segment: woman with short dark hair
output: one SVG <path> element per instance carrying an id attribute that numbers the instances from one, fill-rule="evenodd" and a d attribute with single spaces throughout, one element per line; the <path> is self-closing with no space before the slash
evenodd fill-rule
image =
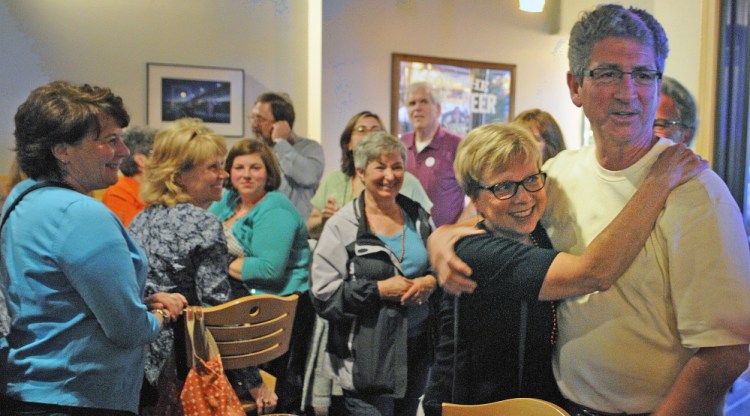
<path id="1" fill-rule="evenodd" d="M 122 140 L 122 128 L 128 125 L 129 117 L 120 98 L 106 88 L 57 81 L 34 89 L 15 115 L 17 159 L 20 167 L 30 178 L 18 184 L 9 195 L 3 214 L 7 219 L 2 230 L 0 273 L 12 319 L 7 338 L 7 361 L 3 364 L 4 394 L 1 413 L 5 415 L 133 415 L 137 410 L 142 379 L 144 346 L 156 338 L 164 324 L 180 315 L 187 301 L 180 295 L 153 292 L 144 305 L 143 297 L 148 266 L 146 256 L 112 212 L 87 194 L 117 182 L 120 163 L 129 153 Z"/>

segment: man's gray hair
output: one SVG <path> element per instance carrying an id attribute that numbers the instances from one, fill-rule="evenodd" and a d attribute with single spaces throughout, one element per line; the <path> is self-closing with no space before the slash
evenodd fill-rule
<path id="1" fill-rule="evenodd" d="M 592 11 L 584 13 L 580 19 L 571 30 L 568 55 L 569 61 L 569 69 L 581 84 L 583 80 L 583 73 L 589 64 L 594 45 L 608 37 L 628 38 L 638 42 L 643 45 L 653 48 L 655 59 L 656 70 L 663 73 L 665 63 L 669 50 L 667 37 L 661 24 L 650 14 L 644 10 L 632 7 L 627 9 L 620 5 L 608 4 L 598 6 Z"/>
<path id="2" fill-rule="evenodd" d="M 130 151 L 130 155 L 123 160 L 120 166 L 120 169 L 124 176 L 131 177 L 137 174 L 140 170 L 133 157 L 137 154 L 149 155 L 153 147 L 156 130 L 146 127 L 132 126 L 124 129 L 123 134 L 123 141 Z"/>
<path id="3" fill-rule="evenodd" d="M 384 154 L 398 153 L 406 164 L 406 149 L 402 142 L 397 138 L 384 131 L 380 131 L 371 133 L 361 141 L 354 146 L 354 160 L 355 168 L 364 170 L 370 162 L 377 159 Z"/>
<path id="4" fill-rule="evenodd" d="M 436 105 L 441 105 L 441 97 L 429 82 L 415 82 L 408 85 L 405 96 L 408 101 L 408 95 L 417 90 L 422 89 L 426 90 L 430 96 L 433 104 Z"/>
<path id="5" fill-rule="evenodd" d="M 676 105 L 678 110 L 680 121 L 688 128 L 692 128 L 694 133 L 698 125 L 697 117 L 697 109 L 695 101 L 690 92 L 680 83 L 676 79 L 669 77 L 664 77 L 662 81 L 661 90 L 661 94 L 670 97 Z"/>

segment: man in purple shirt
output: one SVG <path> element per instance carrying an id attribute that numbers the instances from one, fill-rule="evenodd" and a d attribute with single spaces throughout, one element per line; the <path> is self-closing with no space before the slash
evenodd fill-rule
<path id="1" fill-rule="evenodd" d="M 434 205 L 431 211 L 432 218 L 436 226 L 454 223 L 461 217 L 463 211 L 473 211 L 472 207 L 465 207 L 465 196 L 456 180 L 453 167 L 456 150 L 461 138 L 440 127 L 441 107 L 439 97 L 430 84 L 422 82 L 409 84 L 406 94 L 406 101 L 409 119 L 415 131 L 405 134 L 401 138 L 407 149 L 407 170 L 418 178 Z"/>

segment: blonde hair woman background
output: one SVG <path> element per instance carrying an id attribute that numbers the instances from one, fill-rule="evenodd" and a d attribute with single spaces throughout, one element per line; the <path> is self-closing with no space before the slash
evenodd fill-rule
<path id="1" fill-rule="evenodd" d="M 212 306 L 232 300 L 232 293 L 226 273 L 228 261 L 227 247 L 221 224 L 217 218 L 206 210 L 211 203 L 220 199 L 224 180 L 228 177 L 223 165 L 227 150 L 224 139 L 210 130 L 198 119 L 182 119 L 157 134 L 153 150 L 148 161 L 142 191 L 143 200 L 148 206 L 135 217 L 129 227 L 130 234 L 143 248 L 149 259 L 149 275 L 146 287 L 146 293 L 157 291 L 182 293 L 191 305 Z M 182 413 L 179 396 L 184 380 L 184 337 L 183 326 L 178 324 L 161 333 L 156 342 L 149 345 L 146 357 L 146 377 L 159 394 L 155 409 L 144 409 L 144 413 L 152 411 L 155 415 L 162 416 Z M 262 383 L 257 368 L 226 371 L 239 395 L 252 395 L 261 413 L 273 410 L 276 398 Z"/>

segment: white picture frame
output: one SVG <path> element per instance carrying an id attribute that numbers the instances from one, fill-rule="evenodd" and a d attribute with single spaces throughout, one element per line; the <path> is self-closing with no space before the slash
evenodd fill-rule
<path id="1" fill-rule="evenodd" d="M 244 70 L 240 69 L 155 63 L 147 63 L 147 122 L 149 126 L 158 129 L 164 128 L 177 119 L 185 117 L 196 117 L 202 119 L 206 125 L 218 134 L 228 137 L 244 137 Z"/>

